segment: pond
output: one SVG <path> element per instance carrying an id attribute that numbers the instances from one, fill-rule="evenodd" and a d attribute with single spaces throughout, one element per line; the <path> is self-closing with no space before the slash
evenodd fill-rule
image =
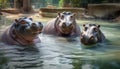
<path id="1" fill-rule="evenodd" d="M 95 47 L 89 47 L 89 48 L 84 45 L 80 43 L 79 37 L 75 38 L 71 38 L 57 37 L 56 36 L 40 34 L 39 36 L 41 40 L 41 43 L 36 44 L 36 46 L 20 46 L 14 45 L 12 46 L 1 43 L 0 44 L 0 69 L 120 69 L 120 31 L 119 33 L 120 27 L 120 23 L 113 23 L 104 21 L 96 20 L 91 21 L 89 20 L 79 20 L 78 22 L 82 30 L 82 24 L 87 23 L 94 23 L 99 24 L 101 25 L 101 29 L 105 35 L 106 37 L 106 42 L 93 45 Z"/>

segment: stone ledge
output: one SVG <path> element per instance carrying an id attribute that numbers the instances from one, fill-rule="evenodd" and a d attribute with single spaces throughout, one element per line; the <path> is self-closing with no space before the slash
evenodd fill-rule
<path id="1" fill-rule="evenodd" d="M 89 4 L 88 7 L 88 14 L 91 15 L 102 18 L 103 17 L 108 15 L 115 14 L 115 12 L 119 11 L 120 9 L 120 4 L 114 3 L 113 4 L 109 3 L 106 3 L 102 4 Z"/>
<path id="2" fill-rule="evenodd" d="M 42 8 L 39 10 L 39 14 L 44 17 L 56 17 L 58 12 L 68 11 L 71 12 L 76 13 L 76 16 L 77 18 L 80 17 L 81 13 L 84 13 L 85 11 L 85 9 L 83 8 L 65 8 L 61 9 L 55 8 L 57 9 L 49 8 Z"/>
<path id="3" fill-rule="evenodd" d="M 7 9 L 1 9 L 1 12 L 5 12 L 9 13 L 16 14 L 20 13 L 20 10 L 19 9 L 9 8 Z"/>

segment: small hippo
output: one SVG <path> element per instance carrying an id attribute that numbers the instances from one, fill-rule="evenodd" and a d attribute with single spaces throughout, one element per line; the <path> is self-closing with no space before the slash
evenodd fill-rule
<path id="1" fill-rule="evenodd" d="M 43 24 L 40 22 L 33 22 L 32 18 L 25 17 L 21 17 L 23 18 L 15 19 L 15 23 L 14 23 L 3 33 L 1 37 L 1 41 L 2 41 L 7 44 L 14 45 L 31 45 L 35 43 L 40 42 L 40 40 L 38 36 L 38 34 L 40 34 L 43 27 Z"/>
<path id="2" fill-rule="evenodd" d="M 88 45 L 95 44 L 96 43 L 105 41 L 105 37 L 103 33 L 102 33 L 100 29 L 100 25 L 92 24 L 83 24 L 83 30 L 80 37 L 81 43 L 86 44 L 84 45 Z"/>
<path id="3" fill-rule="evenodd" d="M 61 36 L 66 36 L 64 37 L 71 36 L 75 36 L 75 37 L 80 35 L 80 30 L 79 26 L 76 22 L 75 15 L 75 13 L 67 12 L 61 12 L 63 13 L 58 13 L 58 16 L 54 19 L 48 22 L 43 31 L 43 33 L 48 34 L 56 35 Z"/>

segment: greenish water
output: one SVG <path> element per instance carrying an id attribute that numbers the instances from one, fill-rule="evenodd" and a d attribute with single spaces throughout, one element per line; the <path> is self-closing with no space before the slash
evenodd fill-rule
<path id="1" fill-rule="evenodd" d="M 1 43 L 0 44 L 0 69 L 120 69 L 120 31 L 119 33 L 120 27 L 120 23 L 113 23 L 102 21 L 88 21 L 82 20 L 78 22 L 81 28 L 82 29 L 81 25 L 85 23 L 94 23 L 99 24 L 101 25 L 101 29 L 105 35 L 106 37 L 106 42 L 93 45 L 95 47 L 89 48 L 85 48 L 87 47 L 80 43 L 79 37 L 73 39 L 69 38 L 57 37 L 49 35 L 40 34 L 41 43 L 36 44 L 36 46 L 30 46 L 26 47 L 13 45 L 13 46 L 8 45 Z"/>

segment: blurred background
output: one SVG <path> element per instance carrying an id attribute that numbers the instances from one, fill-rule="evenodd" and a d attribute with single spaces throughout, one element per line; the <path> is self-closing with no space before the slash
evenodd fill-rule
<path id="1" fill-rule="evenodd" d="M 38 21 L 42 22 L 44 26 L 48 23 L 47 22 L 54 18 L 58 15 L 58 12 L 68 11 L 71 12 L 76 13 L 76 21 L 78 24 L 81 30 L 82 30 L 82 25 L 88 23 L 93 23 L 101 25 L 100 29 L 104 34 L 106 37 L 106 42 L 104 43 L 99 43 L 88 47 L 82 44 L 81 45 L 80 39 L 79 37 L 72 39 L 67 39 L 63 37 L 58 37 L 40 34 L 41 43 L 36 44 L 36 46 L 24 46 L 10 45 L 4 44 L 0 41 L 0 69 L 120 69 L 120 0 L 0 0 L 0 34 L 4 32 L 10 25 L 14 23 L 14 20 L 19 18 L 22 17 L 29 17 L 33 18 L 34 21 Z"/>

